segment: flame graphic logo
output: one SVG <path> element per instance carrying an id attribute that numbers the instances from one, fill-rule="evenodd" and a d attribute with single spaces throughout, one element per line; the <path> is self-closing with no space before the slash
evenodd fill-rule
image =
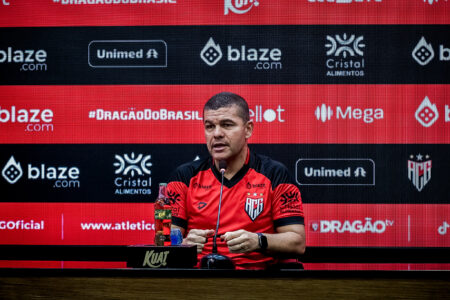
<path id="1" fill-rule="evenodd" d="M 222 57 L 222 52 L 219 44 L 216 44 L 212 37 L 211 37 L 206 44 L 202 50 L 200 54 L 200 56 L 205 63 L 210 66 L 214 66 Z"/>
<path id="2" fill-rule="evenodd" d="M 23 173 L 20 163 L 16 162 L 15 158 L 12 155 L 11 157 L 5 166 L 2 171 L 2 175 L 10 184 L 14 184 L 15 183 L 22 177 Z"/>
<path id="3" fill-rule="evenodd" d="M 418 43 L 415 47 L 412 53 L 412 56 L 416 62 L 423 66 L 427 65 L 434 57 L 434 52 L 431 44 L 427 43 L 424 37 L 422 35 L 422 37 Z"/>
<path id="4" fill-rule="evenodd" d="M 418 108 L 415 113 L 416 120 L 423 126 L 425 127 L 429 127 L 434 124 L 434 122 L 438 119 L 439 115 L 438 111 L 435 104 L 432 104 L 427 96 L 426 96 Z"/>

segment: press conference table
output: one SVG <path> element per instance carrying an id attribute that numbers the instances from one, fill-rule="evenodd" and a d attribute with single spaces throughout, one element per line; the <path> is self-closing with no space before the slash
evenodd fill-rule
<path id="1" fill-rule="evenodd" d="M 77 299 L 210 299 L 273 299 L 277 300 L 294 299 L 344 299 L 365 298 L 450 299 L 450 271 L 321 271 L 290 269 L 285 269 L 274 271 L 252 271 L 202 270 L 186 268 L 139 269 L 139 267 L 116 269 L 0 269 L 0 299 L 40 299 L 44 298 Z M 422 263 L 449 263 L 450 259 L 447 249 L 391 249 L 377 248 L 364 250 L 348 248 L 311 248 L 308 255 L 302 257 L 304 262 L 314 262 L 331 263 L 335 262 L 358 263 L 364 262 L 383 263 L 401 262 Z M 81 246 L 0 246 L 0 260 L 37 260 L 122 261 L 130 253 L 135 257 L 135 251 L 147 250 L 149 247 L 141 247 Z M 136 263 L 142 265 L 142 256 L 146 260 L 144 252 Z M 192 249 L 177 249 L 189 253 Z"/>
<path id="2" fill-rule="evenodd" d="M 371 299 L 394 298 L 417 299 L 443 299 L 450 298 L 450 276 L 449 272 L 399 271 L 363 271 L 314 271 L 288 270 L 275 272 L 255 271 L 234 271 L 178 269 L 73 269 L 0 269 L 0 299 L 47 299 L 138 299 L 285 299 L 351 299 L 366 298 Z"/>

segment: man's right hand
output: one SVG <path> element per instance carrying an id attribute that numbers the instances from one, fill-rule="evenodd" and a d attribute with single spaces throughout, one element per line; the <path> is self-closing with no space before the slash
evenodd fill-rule
<path id="1" fill-rule="evenodd" d="M 197 245 L 197 253 L 201 253 L 205 244 L 207 241 L 208 237 L 210 237 L 214 235 L 214 230 L 212 229 L 200 230 L 202 229 L 193 229 L 188 232 L 187 236 L 183 239 L 183 243 L 181 244 L 188 245 Z"/>

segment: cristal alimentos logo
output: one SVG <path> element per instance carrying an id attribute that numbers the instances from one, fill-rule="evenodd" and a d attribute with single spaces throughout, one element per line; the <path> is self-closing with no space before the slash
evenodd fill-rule
<path id="1" fill-rule="evenodd" d="M 28 180 L 37 181 L 49 181 L 53 183 L 53 188 L 63 189 L 68 188 L 79 188 L 81 184 L 79 180 L 80 174 L 80 168 L 73 166 L 58 166 L 48 165 L 44 163 L 37 164 L 28 162 L 25 174 L 20 163 L 12 155 L 3 168 L 2 173 L 3 178 L 10 184 L 15 184 L 25 175 Z"/>
<path id="2" fill-rule="evenodd" d="M 201 58 L 208 66 L 212 67 L 219 63 L 223 57 L 226 62 L 243 64 L 247 62 L 254 66 L 253 69 L 258 70 L 280 70 L 283 66 L 281 61 L 282 57 L 282 51 L 278 48 L 267 48 L 269 47 L 254 48 L 244 45 L 237 46 L 227 45 L 225 54 L 223 52 L 221 47 L 211 36 L 199 54 Z"/>
<path id="3" fill-rule="evenodd" d="M 112 165 L 117 168 L 115 171 L 116 177 L 114 181 L 115 189 L 115 194 L 122 195 L 144 195 L 151 194 L 151 190 L 152 180 L 150 167 L 152 166 L 151 159 L 151 155 L 137 154 L 137 156 L 133 151 L 130 155 L 126 154 L 120 155 L 116 154 L 115 157 L 116 161 Z"/>
<path id="4" fill-rule="evenodd" d="M 364 58 L 364 49 L 366 46 L 363 42 L 365 36 L 360 36 L 356 37 L 354 34 L 348 35 L 345 33 L 341 35 L 327 35 L 325 39 L 329 42 L 324 45 L 328 49 L 326 52 L 327 57 L 326 64 L 327 71 L 326 75 L 332 77 L 360 77 L 364 76 L 365 61 Z"/>
<path id="5" fill-rule="evenodd" d="M 47 108 L 43 109 L 34 108 L 32 109 L 16 107 L 15 105 L 8 107 L 0 107 L 0 124 L 24 124 L 24 131 L 29 132 L 46 132 L 54 130 L 53 120 L 54 114 L 52 110 Z"/>

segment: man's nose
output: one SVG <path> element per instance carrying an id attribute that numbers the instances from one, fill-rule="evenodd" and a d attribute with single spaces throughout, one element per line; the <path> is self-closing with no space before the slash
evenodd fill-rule
<path id="1" fill-rule="evenodd" d="M 214 136 L 217 137 L 222 137 L 223 135 L 223 131 L 221 127 L 220 126 L 216 126 L 214 130 Z"/>

